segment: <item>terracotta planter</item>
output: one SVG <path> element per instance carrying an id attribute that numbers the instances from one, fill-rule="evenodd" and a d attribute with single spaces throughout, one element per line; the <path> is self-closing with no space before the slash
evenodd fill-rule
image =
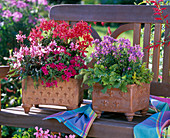
<path id="1" fill-rule="evenodd" d="M 39 84 L 40 84 L 36 90 L 33 83 L 33 79 L 30 77 L 28 77 L 27 81 L 25 80 L 23 80 L 22 85 L 22 99 L 23 107 L 25 111 L 25 113 L 29 113 L 31 107 L 32 107 L 34 104 L 37 108 L 39 104 L 48 105 L 52 105 L 65 106 L 70 110 L 75 109 L 79 107 L 83 100 L 83 92 L 81 89 L 81 82 L 82 81 L 71 78 L 70 77 L 69 82 L 65 81 L 62 82 L 59 78 L 57 81 L 58 83 L 58 87 L 53 86 L 52 88 L 47 87 L 43 85 L 41 85 L 41 80 L 39 80 Z M 27 87 L 25 90 L 25 86 L 27 85 Z"/>
<path id="2" fill-rule="evenodd" d="M 149 106 L 150 84 L 144 84 L 141 86 L 139 86 L 135 84 L 131 85 L 127 85 L 128 92 L 126 93 L 123 92 L 116 88 L 108 89 L 106 93 L 104 95 L 100 90 L 104 88 L 99 84 L 97 82 L 94 86 L 94 89 L 92 93 L 92 105 L 93 109 L 97 114 L 99 119 L 102 111 L 115 112 L 125 113 L 126 117 L 128 121 L 132 121 L 134 114 L 137 111 L 142 111 L 140 112 L 145 116 Z"/>

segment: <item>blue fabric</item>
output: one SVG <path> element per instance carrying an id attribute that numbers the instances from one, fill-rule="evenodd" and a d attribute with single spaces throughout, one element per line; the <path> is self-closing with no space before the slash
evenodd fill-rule
<path id="1" fill-rule="evenodd" d="M 167 133 L 165 135 L 165 130 L 168 132 L 167 130 L 169 129 L 170 113 L 170 109 L 168 103 L 160 101 L 152 97 L 150 97 L 150 103 L 151 109 L 157 113 L 154 114 L 145 120 L 134 127 L 134 134 L 135 138 L 159 138 L 164 137 L 168 138 L 169 136 L 169 134 Z"/>
<path id="2" fill-rule="evenodd" d="M 82 107 L 78 108 L 74 110 L 69 111 L 65 111 L 61 112 L 48 116 L 42 120 L 51 119 L 56 119 L 60 122 L 62 122 L 71 130 L 78 135 L 82 137 L 86 137 L 93 122 L 97 116 L 97 114 L 92 110 L 91 103 L 90 105 L 86 105 Z"/>

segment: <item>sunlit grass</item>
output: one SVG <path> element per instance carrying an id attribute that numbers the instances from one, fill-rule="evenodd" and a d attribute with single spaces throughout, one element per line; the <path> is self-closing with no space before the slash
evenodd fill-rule
<path id="1" fill-rule="evenodd" d="M 92 25 L 92 26 L 97 32 L 102 39 L 103 37 L 104 36 L 107 34 L 107 27 L 103 26 Z M 129 31 L 127 31 L 121 34 L 118 38 L 118 39 L 121 38 L 129 39 L 131 42 L 132 45 L 133 43 L 133 31 L 131 30 Z M 92 52 L 94 48 L 92 47 L 90 47 L 87 49 L 88 53 L 87 52 L 88 58 Z M 118 27 L 111 27 L 111 31 L 114 32 L 117 28 Z M 142 38 L 141 41 L 140 40 L 141 43 L 141 47 L 143 43 L 142 40 Z"/>

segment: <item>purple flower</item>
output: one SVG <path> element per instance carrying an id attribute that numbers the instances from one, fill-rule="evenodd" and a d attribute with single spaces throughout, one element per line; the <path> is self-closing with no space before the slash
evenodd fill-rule
<path id="1" fill-rule="evenodd" d="M 131 67 L 128 67 L 128 70 L 131 70 Z"/>
<path id="2" fill-rule="evenodd" d="M 12 15 L 11 11 L 7 10 L 5 10 L 2 15 L 2 17 L 8 18 L 12 16 Z"/>
<path id="3" fill-rule="evenodd" d="M 22 17 L 23 16 L 22 13 L 19 12 L 15 12 L 11 15 L 13 16 L 13 20 L 16 22 L 20 21 L 20 20 Z"/>
<path id="4" fill-rule="evenodd" d="M 2 9 L 2 4 L 0 4 L 0 9 Z"/>
<path id="5" fill-rule="evenodd" d="M 25 2 L 21 1 L 18 1 L 16 4 L 17 8 L 26 8 L 28 6 Z"/>

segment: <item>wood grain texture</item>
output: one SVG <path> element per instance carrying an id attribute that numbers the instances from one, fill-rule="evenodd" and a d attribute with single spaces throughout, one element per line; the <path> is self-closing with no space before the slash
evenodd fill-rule
<path id="1" fill-rule="evenodd" d="M 170 83 L 170 46 L 168 46 L 168 43 L 165 43 L 164 47 L 164 51 L 163 64 L 163 73 L 162 77 L 163 77 L 162 81 L 165 82 Z M 169 31 L 170 33 L 170 28 L 166 27 L 165 30 L 165 40 L 170 40 L 170 37 L 168 37 Z"/>
<path id="2" fill-rule="evenodd" d="M 56 113 L 60 111 L 64 111 L 65 110 L 55 106 L 52 107 L 48 106 L 40 105 L 40 108 L 32 108 L 29 115 L 24 113 L 24 112 L 23 108 L 19 107 L 10 108 L 6 109 L 2 109 L 2 111 L 0 111 L 0 124 L 2 125 L 6 125 L 10 126 L 28 128 L 38 126 L 43 128 L 44 129 L 50 129 L 51 131 L 72 134 L 74 133 L 66 127 L 63 123 L 60 123 L 56 120 L 52 119 L 43 121 L 42 119 L 47 116 Z M 125 138 L 133 138 L 133 127 L 137 124 L 146 119 L 149 116 L 143 117 L 139 114 L 135 115 L 134 120 L 133 122 L 127 122 L 125 117 L 123 114 L 115 113 L 117 114 L 111 113 L 104 113 L 100 119 L 96 119 L 93 124 L 89 132 L 88 136 L 90 137 L 94 137 L 103 138 L 103 136 L 107 138 L 107 137 L 118 138 L 118 137 Z"/>
<path id="3" fill-rule="evenodd" d="M 9 70 L 9 66 L 0 66 L 0 78 L 4 78 L 7 74 Z"/>
<path id="4" fill-rule="evenodd" d="M 144 53 L 143 62 L 146 62 L 146 66 L 148 69 L 149 61 L 149 52 L 147 48 L 146 50 L 147 45 L 148 47 L 150 43 L 151 27 L 151 24 L 150 23 L 146 23 L 144 26 L 144 30 L 143 43 L 143 51 Z"/>
<path id="5" fill-rule="evenodd" d="M 159 64 L 160 60 L 159 62 L 160 58 L 160 45 L 158 45 L 158 46 L 154 48 L 153 53 L 152 69 L 153 73 L 154 71 L 153 81 L 157 82 L 158 81 L 159 69 Z M 155 25 L 154 41 L 155 44 L 158 44 L 160 42 L 161 38 L 161 29 L 162 25 L 157 23 Z"/>
<path id="6" fill-rule="evenodd" d="M 115 30 L 111 35 L 112 37 L 116 39 L 118 36 L 124 32 L 131 30 L 135 29 L 134 28 L 134 24 L 126 24 L 122 25 Z"/>
<path id="7" fill-rule="evenodd" d="M 140 41 L 141 29 L 141 24 L 139 23 L 135 23 L 134 25 L 133 38 L 133 45 L 136 45 L 134 44 L 139 45 L 140 45 Z"/>
<path id="8" fill-rule="evenodd" d="M 152 95 L 161 96 L 170 97 L 170 83 L 166 83 L 152 82 L 150 87 L 150 91 Z"/>
<path id="9" fill-rule="evenodd" d="M 155 6 L 134 5 L 78 5 L 80 4 L 73 5 L 69 4 L 71 5 L 57 5 L 52 7 L 50 11 L 50 18 L 56 20 L 74 21 L 78 21 L 82 20 L 85 21 L 104 22 L 108 22 L 127 23 L 159 23 L 163 21 L 160 21 L 154 20 L 154 15 L 153 7 Z M 167 9 L 164 13 L 166 16 L 169 12 L 170 14 L 170 6 L 163 6 L 167 8 Z M 170 17 L 166 18 L 168 19 L 170 23 Z"/>

